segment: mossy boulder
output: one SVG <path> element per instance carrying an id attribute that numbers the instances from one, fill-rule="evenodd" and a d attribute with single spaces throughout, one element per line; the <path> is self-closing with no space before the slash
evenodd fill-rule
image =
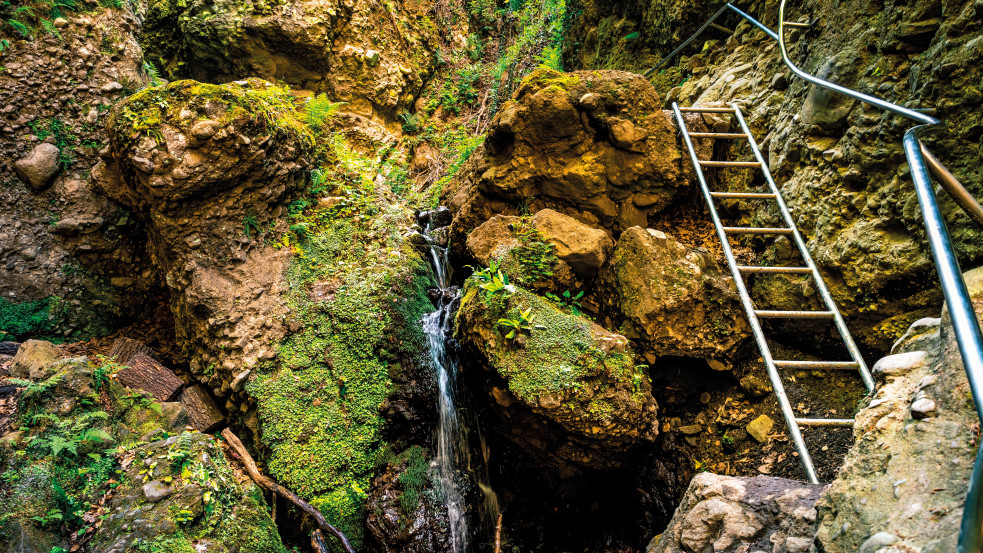
<path id="1" fill-rule="evenodd" d="M 90 547 L 106 553 L 123 553 L 149 546 L 151 551 L 197 551 L 196 546 L 205 545 L 208 551 L 227 553 L 286 553 L 286 548 L 282 544 L 259 488 L 249 481 L 239 483 L 214 437 L 194 432 L 182 434 L 140 446 L 123 456 L 121 482 L 105 505 L 107 516 L 91 538 Z"/>
<path id="2" fill-rule="evenodd" d="M 548 207 L 593 226 L 619 233 L 635 225 L 645 226 L 648 216 L 659 212 L 692 183 L 692 170 L 684 162 L 669 112 L 663 111 L 660 97 L 641 75 L 617 71 L 581 71 L 565 74 L 542 67 L 530 74 L 493 119 L 483 146 L 472 155 L 444 193 L 455 216 L 450 241 L 463 245 L 466 234 L 497 213 L 517 216 L 522 206 L 534 212 Z"/>
<path id="3" fill-rule="evenodd" d="M 594 444 L 626 449 L 640 440 L 654 439 L 657 434 L 657 405 L 651 394 L 651 384 L 645 367 L 636 364 L 636 356 L 626 338 L 606 330 L 583 317 L 564 312 L 543 298 L 520 288 L 507 296 L 489 297 L 476 281 L 470 280 L 466 286 L 456 320 L 457 333 L 464 345 L 505 382 L 508 397 L 496 398 L 500 404 L 520 402 L 540 417 L 556 423 L 566 432 Z M 509 336 L 510 327 L 502 321 L 523 319 L 531 321 L 526 328 Z"/>
<path id="4" fill-rule="evenodd" d="M 257 79 L 217 85 L 182 80 L 138 92 L 116 107 L 108 126 L 109 154 L 93 171 L 93 183 L 147 224 L 152 263 L 169 288 L 177 338 L 196 377 L 222 399 L 232 396 L 231 383 L 236 375 L 275 355 L 270 346 L 285 335 L 284 275 L 290 250 L 276 246 L 277 225 L 286 226 L 286 204 L 301 194 L 307 182 L 316 139 L 287 89 Z"/>
<path id="5" fill-rule="evenodd" d="M 190 551 L 193 543 L 211 543 L 209 551 L 274 553 L 285 551 L 259 492 L 250 484 L 240 487 L 213 437 L 183 432 L 186 419 L 179 404 L 157 404 L 149 396 L 125 388 L 110 377 L 116 365 L 80 358 L 58 358 L 44 369 L 45 379 L 35 382 L 13 381 L 23 388 L 12 430 L 0 440 L 0 470 L 4 475 L 4 485 L 0 487 L 0 550 L 27 545 L 35 549 L 12 549 L 50 552 L 54 546 L 69 548 L 73 532 L 97 552 L 141 550 L 142 543 L 154 551 Z"/>

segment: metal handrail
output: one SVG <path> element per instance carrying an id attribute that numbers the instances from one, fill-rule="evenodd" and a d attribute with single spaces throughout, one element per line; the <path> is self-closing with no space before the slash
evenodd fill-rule
<path id="1" fill-rule="evenodd" d="M 784 36 L 786 0 L 780 2 L 778 40 L 783 61 L 795 74 L 810 82 L 916 121 L 922 124 L 909 129 L 903 137 L 903 144 L 940 282 L 949 310 L 954 332 L 972 393 L 978 417 L 983 421 L 983 335 L 950 238 L 941 209 L 934 191 L 919 136 L 942 124 L 939 120 L 922 113 L 835 84 L 806 73 L 797 67 L 788 56 Z M 977 454 L 961 523 L 957 552 L 979 552 L 983 544 L 983 448 L 979 448 Z"/>
<path id="2" fill-rule="evenodd" d="M 779 30 L 776 34 L 748 14 L 728 3 L 711 18 L 716 19 L 725 8 L 729 8 L 779 42 L 783 62 L 798 76 L 809 82 L 921 123 L 904 133 L 903 143 L 916 193 L 921 208 L 929 242 L 950 316 L 978 416 L 983 420 L 983 336 L 939 205 L 932 186 L 928 167 L 929 163 L 948 191 L 951 187 L 959 192 L 953 195 L 962 208 L 964 203 L 974 207 L 966 212 L 977 220 L 977 215 L 983 210 L 968 191 L 949 173 L 928 153 L 918 137 L 935 129 L 942 123 L 934 117 L 830 82 L 802 71 L 789 58 L 784 39 L 786 0 L 782 0 L 779 9 Z M 983 552 L 983 448 L 979 448 L 971 477 L 961 524 L 957 553 Z M 679 51 L 680 47 L 647 72 L 646 76 L 662 65 Z M 709 25 L 704 25 L 696 34 L 686 41 L 685 46 Z"/>

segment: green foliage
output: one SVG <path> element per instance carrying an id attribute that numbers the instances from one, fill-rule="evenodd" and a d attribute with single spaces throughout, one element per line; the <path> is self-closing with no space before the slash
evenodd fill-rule
<path id="1" fill-rule="evenodd" d="M 510 284 L 508 275 L 501 268 L 500 263 L 496 260 L 491 260 L 488 268 L 475 271 L 469 279 L 477 283 L 482 292 L 482 301 L 488 308 L 500 308 L 509 297 L 516 292 L 515 286 Z"/>
<path id="2" fill-rule="evenodd" d="M 508 255 L 518 264 L 516 279 L 520 285 L 530 285 L 552 277 L 559 260 L 555 253 L 555 245 L 547 241 L 546 234 L 533 227 L 526 217 L 517 224 L 513 225 L 512 230 L 513 234 L 519 242 L 519 246 L 511 249 Z"/>
<path id="3" fill-rule="evenodd" d="M 505 339 L 515 339 L 517 335 L 525 331 L 531 331 L 533 321 L 536 317 L 531 314 L 532 308 L 529 308 L 524 311 L 520 312 L 516 318 L 501 318 L 497 321 L 496 326 L 499 331 L 505 333 Z"/>
<path id="4" fill-rule="evenodd" d="M 338 112 L 340 108 L 347 104 L 344 102 L 333 102 L 324 94 L 320 94 L 307 100 L 303 114 L 303 118 L 314 133 L 319 133 L 323 131 L 331 120 Z"/>
<path id="5" fill-rule="evenodd" d="M 419 446 L 412 446 L 400 456 L 406 463 L 406 467 L 397 479 L 402 488 L 400 499 L 400 507 L 404 515 L 408 517 L 418 509 L 423 491 L 427 483 L 429 471 L 429 465 L 423 449 Z"/>
<path id="6" fill-rule="evenodd" d="M 81 0 L 33 0 L 29 1 L 7 0 L 0 0 L 0 31 L 5 25 L 9 27 L 23 38 L 31 38 L 37 31 L 41 30 L 60 39 L 61 35 L 53 24 L 53 20 L 63 17 L 67 17 L 71 14 L 91 10 L 92 6 Z"/>
<path id="7" fill-rule="evenodd" d="M 307 223 L 302 240 L 292 234 L 287 242 L 295 253 L 288 272 L 291 293 L 287 301 L 301 328 L 280 344 L 276 362 L 267 365 L 247 389 L 258 403 L 264 445 L 269 448 L 268 466 L 272 476 L 316 506 L 357 545 L 364 532 L 364 504 L 382 444 L 382 408 L 393 388 L 392 374 L 402 366 L 396 352 L 419 352 L 425 349 L 425 338 L 417 321 L 434 308 L 425 293 L 432 276 L 428 266 L 412 246 L 404 242 L 402 234 L 407 209 L 375 183 L 378 179 L 392 189 L 406 173 L 381 150 L 373 157 L 354 152 L 338 134 L 324 139 L 330 154 L 320 168 L 319 188 L 342 201 L 331 207 L 300 211 L 295 221 Z"/>
<path id="8" fill-rule="evenodd" d="M 46 336 L 52 329 L 53 307 L 58 304 L 57 298 L 47 298 L 39 300 L 19 303 L 14 303 L 4 298 L 0 298 L 0 341 L 11 340 L 19 340 L 29 337 L 41 338 Z"/>
<path id="9" fill-rule="evenodd" d="M 580 291 L 575 295 L 571 295 L 571 291 L 565 291 L 559 296 L 552 293 L 546 293 L 545 297 L 562 309 L 567 310 L 572 314 L 576 316 L 583 316 L 583 307 L 579 301 L 584 295 L 584 291 Z"/>
<path id="10" fill-rule="evenodd" d="M 244 233 L 247 239 L 248 240 L 252 240 L 251 232 L 257 232 L 258 234 L 261 230 L 261 226 L 258 220 L 258 217 L 253 211 L 244 217 L 243 222 Z"/>
<path id="11" fill-rule="evenodd" d="M 419 131 L 421 118 L 419 114 L 408 112 L 410 111 L 404 109 L 399 112 L 398 115 L 403 122 L 402 124 L 402 128 L 405 133 L 415 133 Z"/>
<path id="12" fill-rule="evenodd" d="M 98 392 L 103 386 L 108 385 L 110 378 L 122 369 L 123 365 L 119 364 L 112 358 L 101 355 L 96 355 L 99 363 L 93 372 L 93 388 Z"/>
<path id="13" fill-rule="evenodd" d="M 60 150 L 59 163 L 66 169 L 75 162 L 74 151 L 74 147 L 79 141 L 78 137 L 67 126 L 59 117 L 53 117 L 45 119 L 36 119 L 28 124 L 34 134 L 42 141 L 50 137 L 54 137 L 54 145 Z"/>

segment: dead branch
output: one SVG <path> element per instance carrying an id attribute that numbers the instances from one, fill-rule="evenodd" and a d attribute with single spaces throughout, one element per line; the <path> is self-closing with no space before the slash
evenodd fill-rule
<path id="1" fill-rule="evenodd" d="M 500 513 L 497 520 L 495 536 L 495 546 L 494 553 L 500 553 L 501 540 L 502 524 L 502 514 Z"/>
<path id="2" fill-rule="evenodd" d="M 316 509 L 291 491 L 281 486 L 269 478 L 261 474 L 255 462 L 242 443 L 234 433 L 228 427 L 222 431 L 222 435 L 240 458 L 248 474 L 256 484 L 288 500 L 313 518 L 316 522 L 319 530 L 332 535 L 338 539 L 346 553 L 356 553 L 345 535 L 326 521 L 325 517 Z"/>

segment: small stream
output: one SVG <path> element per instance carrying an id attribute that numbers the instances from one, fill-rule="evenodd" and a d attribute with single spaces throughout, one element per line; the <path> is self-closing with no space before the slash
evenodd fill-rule
<path id="1" fill-rule="evenodd" d="M 476 550 L 475 532 L 480 528 L 492 529 L 499 515 L 498 499 L 490 485 L 487 466 L 488 448 L 475 423 L 469 424 L 464 420 L 462 398 L 467 397 L 459 387 L 459 362 L 453 344 L 453 319 L 460 297 L 460 289 L 450 283 L 452 270 L 448 260 L 447 248 L 434 239 L 432 223 L 428 221 L 423 232 L 430 245 L 430 255 L 439 291 L 436 310 L 424 316 L 421 322 L 428 340 L 432 366 L 437 374 L 438 388 L 438 419 L 436 463 L 449 523 L 449 539 L 452 553 L 469 553 Z M 474 495 L 467 492 L 470 483 L 477 486 L 482 497 L 479 505 L 469 505 L 469 497 L 475 502 Z M 477 443 L 473 443 L 470 428 L 474 428 Z M 477 449 L 479 456 L 473 455 L 473 448 Z"/>

